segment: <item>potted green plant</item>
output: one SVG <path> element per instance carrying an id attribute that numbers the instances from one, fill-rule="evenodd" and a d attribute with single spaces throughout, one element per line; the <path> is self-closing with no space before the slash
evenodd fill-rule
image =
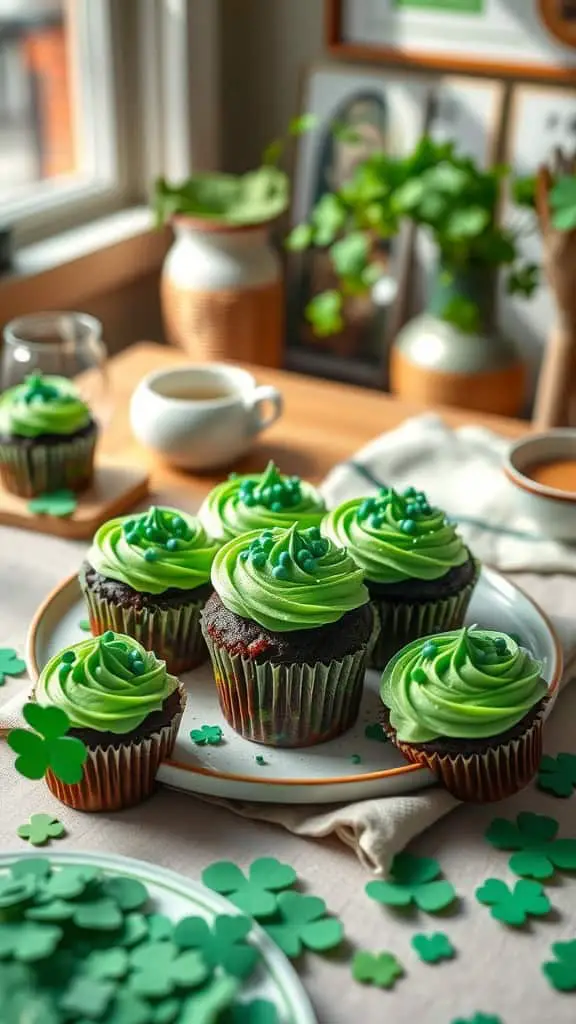
<path id="1" fill-rule="evenodd" d="M 167 339 L 172 343 L 183 348 L 198 361 L 232 358 L 273 366 L 281 365 L 284 340 L 284 296 L 281 261 L 269 238 L 271 224 L 285 212 L 289 201 L 289 179 L 278 165 L 286 140 L 278 140 L 267 148 L 260 167 L 243 175 L 208 173 L 198 174 L 182 182 L 172 184 L 160 177 L 155 183 L 152 202 L 158 225 L 171 223 L 176 238 L 165 259 L 161 277 L 161 301 Z M 306 115 L 291 121 L 288 136 L 300 135 L 312 126 L 313 119 Z"/>
<path id="2" fill-rule="evenodd" d="M 525 376 L 523 363 L 512 345 L 494 333 L 494 307 L 497 273 L 504 268 L 509 292 L 529 296 L 537 285 L 539 268 L 520 259 L 515 229 L 498 223 L 504 188 L 509 178 L 509 168 L 499 166 L 482 171 L 471 158 L 458 155 L 452 143 L 437 143 L 424 136 L 410 155 L 403 158 L 377 152 L 359 165 L 352 179 L 337 192 L 325 195 L 315 207 L 308 222 L 295 228 L 287 240 L 290 249 L 303 249 L 310 245 L 328 247 L 340 287 L 313 297 L 307 308 L 306 315 L 319 335 L 337 332 L 342 326 L 348 295 L 372 289 L 382 270 L 373 259 L 374 240 L 395 236 L 406 221 L 429 233 L 438 251 L 437 269 L 424 313 L 407 324 L 395 339 L 391 354 L 391 386 L 403 396 L 440 404 L 465 404 L 474 407 L 505 413 L 517 412 L 524 396 Z M 514 191 L 516 199 L 528 203 L 526 183 L 519 183 Z"/>

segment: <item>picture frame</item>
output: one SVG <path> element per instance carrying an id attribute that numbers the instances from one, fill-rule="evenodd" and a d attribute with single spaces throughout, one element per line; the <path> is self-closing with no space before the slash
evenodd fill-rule
<path id="1" fill-rule="evenodd" d="M 383 61 L 415 68 L 494 75 L 500 77 L 529 77 L 569 83 L 576 82 L 576 16 L 573 0 L 325 0 L 325 40 L 330 54 L 354 60 Z"/>
<path id="2" fill-rule="evenodd" d="M 291 222 L 293 227 L 307 220 L 314 205 L 324 194 L 350 177 L 356 164 L 372 151 L 387 146 L 398 156 L 410 151 L 424 131 L 430 90 L 428 79 L 410 74 L 323 62 L 310 67 L 303 82 L 301 110 L 316 116 L 317 126 L 298 140 L 295 162 Z M 404 230 L 398 237 L 383 245 L 376 255 L 389 270 L 390 289 L 379 306 L 370 296 L 358 296 L 346 301 L 344 330 L 334 337 L 317 338 L 306 320 L 305 309 L 313 295 L 334 286 L 336 278 L 325 250 L 314 249 L 290 255 L 288 262 L 288 322 L 286 364 L 290 369 L 376 387 L 386 387 L 389 346 L 405 315 L 406 276 L 410 257 L 410 234 Z M 336 139 L 332 130 L 337 123 L 353 127 L 358 139 L 353 142 Z"/>
<path id="3" fill-rule="evenodd" d="M 504 160 L 511 166 L 513 177 L 535 175 L 541 165 L 550 161 L 558 148 L 576 151 L 576 91 L 552 86 L 520 84 L 513 89 L 504 147 Z M 542 270 L 540 284 L 531 298 L 527 299 L 509 295 L 501 287 L 497 307 L 497 330 L 516 342 L 529 367 L 532 393 L 535 389 L 540 363 L 549 332 L 556 316 L 554 300 Z M 513 223 L 518 232 L 517 242 L 523 259 L 542 266 L 543 248 L 536 214 L 528 210 L 513 212 L 509 201 L 504 207 L 502 214 L 505 223 Z"/>

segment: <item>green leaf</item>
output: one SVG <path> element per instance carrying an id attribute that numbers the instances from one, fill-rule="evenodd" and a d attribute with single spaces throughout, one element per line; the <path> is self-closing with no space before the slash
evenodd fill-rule
<path id="1" fill-rule="evenodd" d="M 313 238 L 313 231 L 312 226 L 306 223 L 302 223 L 294 228 L 290 233 L 286 241 L 286 248 L 290 251 L 295 252 L 305 250 L 311 245 Z"/>
<path id="2" fill-rule="evenodd" d="M 352 963 L 352 974 L 355 980 L 362 984 L 373 984 L 381 988 L 387 989 L 392 988 L 397 980 L 404 975 L 404 968 L 393 954 L 386 952 L 375 954 L 365 951 L 360 951 L 355 954 Z"/>
<path id="3" fill-rule="evenodd" d="M 513 200 L 517 205 L 534 210 L 536 207 L 536 184 L 537 180 L 535 175 L 519 177 L 513 180 L 511 188 Z"/>
<path id="4" fill-rule="evenodd" d="M 442 162 L 428 170 L 422 177 L 422 182 L 426 190 L 436 190 L 452 196 L 460 196 L 466 188 L 470 180 L 470 175 L 466 171 L 452 163 L 446 162 Z"/>
<path id="5" fill-rule="evenodd" d="M 290 135 L 298 137 L 311 131 L 317 126 L 319 120 L 316 114 L 306 113 L 291 119 L 289 126 L 289 131 Z"/>
<path id="6" fill-rule="evenodd" d="M 421 960 L 427 963 L 436 964 L 443 960 L 452 959 L 455 955 L 455 950 L 447 935 L 440 933 L 429 934 L 419 934 L 412 937 L 411 944 Z"/>
<path id="7" fill-rule="evenodd" d="M 441 317 L 447 322 L 452 324 L 464 333 L 471 334 L 477 331 L 480 326 L 480 311 L 478 305 L 471 300 L 461 296 L 454 296 L 447 301 L 441 312 Z"/>
<path id="8" fill-rule="evenodd" d="M 469 239 L 481 234 L 483 230 L 487 227 L 491 219 L 491 214 L 487 210 L 480 207 L 471 206 L 466 209 L 456 210 L 450 215 L 446 228 L 446 236 L 452 240 Z"/>
<path id="9" fill-rule="evenodd" d="M 330 250 L 331 261 L 337 274 L 343 278 L 350 277 L 359 279 L 366 268 L 370 249 L 368 237 L 363 232 L 353 232 L 333 244 Z"/>
<path id="10" fill-rule="evenodd" d="M 417 208 L 424 197 L 425 193 L 425 185 L 423 181 L 417 177 L 408 181 L 395 191 L 393 199 L 393 205 L 396 210 L 401 213 L 409 213 L 413 211 Z"/>
<path id="11" fill-rule="evenodd" d="M 321 337 L 336 334 L 344 328 L 344 322 L 342 314 L 343 302 L 341 293 L 335 290 L 329 290 L 314 297 L 307 305 L 305 309 L 306 318 L 312 325 L 316 334 Z"/>
<path id="12" fill-rule="evenodd" d="M 540 269 L 538 265 L 529 263 L 518 267 L 509 275 L 507 283 L 507 292 L 512 295 L 516 294 L 530 298 L 537 288 L 539 283 Z"/>
<path id="13" fill-rule="evenodd" d="M 558 230 L 567 232 L 576 228 L 576 204 L 572 207 L 555 211 L 552 217 L 552 225 Z"/>
<path id="14" fill-rule="evenodd" d="M 339 232 L 344 226 L 346 219 L 346 209 L 337 196 L 330 194 L 325 194 L 312 211 L 311 217 L 314 228 L 314 243 L 320 247 L 324 247 L 333 243 Z"/>

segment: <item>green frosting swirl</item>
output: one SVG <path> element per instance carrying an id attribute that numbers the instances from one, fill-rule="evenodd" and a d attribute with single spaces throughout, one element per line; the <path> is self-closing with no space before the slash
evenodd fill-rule
<path id="1" fill-rule="evenodd" d="M 322 532 L 338 545 L 347 547 L 356 562 L 364 569 L 367 580 L 383 583 L 392 583 L 409 579 L 433 580 L 441 578 L 452 568 L 464 564 L 471 555 L 454 527 L 446 521 L 445 514 L 440 510 L 430 506 L 423 492 L 409 488 L 401 495 L 391 489 L 382 488 L 377 498 L 353 499 L 342 504 L 327 514 L 322 524 Z"/>
<path id="2" fill-rule="evenodd" d="M 381 688 L 381 699 L 390 710 L 390 721 L 400 741 L 421 743 L 444 737 L 463 739 L 480 739 L 504 733 L 518 723 L 547 694 L 547 685 L 541 677 L 541 666 L 507 634 L 471 627 L 414 641 L 395 655 L 384 671 Z"/>
<path id="3" fill-rule="evenodd" d="M 65 711 L 73 727 L 124 735 L 137 728 L 152 712 L 162 709 L 163 702 L 178 688 L 178 680 L 166 672 L 165 664 L 130 637 L 109 631 L 97 638 L 90 638 L 60 652 L 51 659 L 42 671 L 35 688 L 35 698 L 41 706 L 54 705 Z"/>
<path id="4" fill-rule="evenodd" d="M 362 582 L 363 574 L 346 551 L 321 538 L 318 527 L 302 530 L 294 524 L 291 528 L 251 532 L 230 541 L 221 548 L 215 557 L 212 570 L 212 582 L 224 605 L 237 615 L 254 621 L 272 632 L 285 632 L 315 628 L 338 621 L 346 612 L 366 604 L 370 597 Z"/>
<path id="5" fill-rule="evenodd" d="M 151 506 L 149 510 L 141 515 L 115 518 L 103 524 L 97 531 L 87 555 L 87 560 L 97 572 L 109 578 L 121 581 L 139 592 L 159 594 L 171 588 L 190 590 L 209 582 L 213 559 L 220 544 L 208 536 L 197 518 L 174 509 Z"/>
<path id="6" fill-rule="evenodd" d="M 249 531 L 276 528 L 285 528 L 296 521 L 302 529 L 319 525 L 325 512 L 325 504 L 318 491 L 310 484 L 295 476 L 288 477 L 281 474 L 273 462 L 269 462 L 264 474 L 239 476 L 234 474 L 211 491 L 201 506 L 198 515 L 209 534 L 221 540 L 227 540 Z"/>
<path id="7" fill-rule="evenodd" d="M 55 376 L 45 376 L 37 373 L 28 376 L 24 383 L 10 388 L 0 396 L 0 433 L 6 435 L 14 435 L 33 438 L 46 434 L 69 435 L 87 426 L 91 420 L 90 410 L 80 397 L 73 383 L 66 378 Z"/>

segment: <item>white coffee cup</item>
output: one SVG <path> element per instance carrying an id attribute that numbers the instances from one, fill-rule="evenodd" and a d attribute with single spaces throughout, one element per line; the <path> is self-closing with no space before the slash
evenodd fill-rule
<path id="1" fill-rule="evenodd" d="M 133 433 L 139 441 L 171 464 L 188 469 L 203 470 L 231 464 L 248 450 L 255 436 L 268 427 L 281 415 L 283 403 L 281 393 L 273 386 L 259 386 L 251 374 L 242 369 L 222 364 L 185 365 L 156 371 L 143 378 L 133 393 L 130 408 L 130 417 Z M 267 414 L 263 408 L 266 403 L 271 407 Z"/>

